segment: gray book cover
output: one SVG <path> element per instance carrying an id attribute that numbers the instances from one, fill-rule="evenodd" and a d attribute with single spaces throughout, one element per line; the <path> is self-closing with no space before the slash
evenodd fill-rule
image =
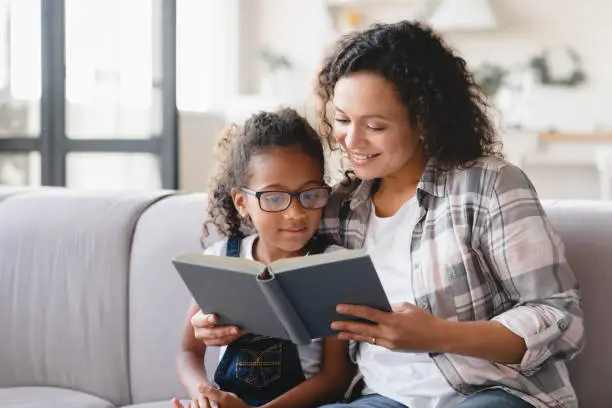
<path id="1" fill-rule="evenodd" d="M 246 332 L 291 340 L 297 344 L 309 344 L 313 339 L 322 338 L 336 334 L 329 326 L 332 320 L 360 320 L 352 317 L 340 315 L 335 311 L 336 305 L 341 303 L 363 305 L 386 311 L 392 310 L 369 255 L 365 250 L 340 250 L 323 254 L 280 260 L 268 266 L 251 260 L 210 255 L 188 254 L 180 256 L 172 262 L 201 309 L 218 315 L 220 325 L 236 325 Z"/>

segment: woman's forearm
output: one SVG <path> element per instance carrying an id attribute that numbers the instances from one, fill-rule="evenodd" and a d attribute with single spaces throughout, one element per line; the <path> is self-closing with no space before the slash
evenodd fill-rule
<path id="1" fill-rule="evenodd" d="M 504 364 L 519 364 L 526 352 L 526 345 L 524 339 L 515 334 L 500 323 L 492 321 L 459 322 L 441 321 L 437 334 L 434 348 L 436 352 L 456 354 L 483 359 Z"/>
<path id="2" fill-rule="evenodd" d="M 185 350 L 181 352 L 177 358 L 176 365 L 177 373 L 180 381 L 183 386 L 188 392 L 189 396 L 193 399 L 199 397 L 198 387 L 199 383 L 207 387 L 210 383 L 205 370 L 203 354 Z"/>

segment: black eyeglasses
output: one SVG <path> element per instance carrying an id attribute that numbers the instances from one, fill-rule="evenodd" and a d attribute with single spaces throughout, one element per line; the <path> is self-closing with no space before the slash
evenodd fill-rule
<path id="1" fill-rule="evenodd" d="M 261 191 L 257 192 L 246 188 L 241 188 L 242 192 L 257 197 L 261 210 L 268 212 L 280 212 L 286 210 L 291 204 L 293 198 L 296 198 L 304 209 L 313 210 L 322 208 L 326 205 L 330 195 L 331 189 L 328 187 L 319 187 L 293 193 L 282 191 Z"/>

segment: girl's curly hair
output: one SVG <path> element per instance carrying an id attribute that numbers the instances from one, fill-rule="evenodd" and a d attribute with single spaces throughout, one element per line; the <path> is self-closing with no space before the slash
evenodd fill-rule
<path id="1" fill-rule="evenodd" d="M 460 166 L 473 161 L 482 156 L 492 156 L 501 157 L 501 144 L 497 141 L 494 128 L 486 113 L 487 103 L 484 94 L 476 84 L 463 59 L 458 56 L 429 28 L 417 22 L 402 21 L 394 24 L 377 24 L 368 29 L 348 34 L 339 40 L 324 61 L 317 79 L 316 89 L 319 105 L 319 120 L 322 134 L 331 148 L 337 147 L 329 114 L 336 84 L 342 78 L 357 72 L 370 72 L 379 74 L 394 85 L 402 102 L 408 110 L 411 123 L 421 131 L 425 139 L 425 149 L 428 157 L 435 157 L 442 166 Z"/>
<path id="2" fill-rule="evenodd" d="M 215 165 L 208 184 L 208 213 L 209 219 L 205 222 L 202 243 L 209 234 L 208 226 L 212 223 L 223 236 L 230 236 L 236 234 L 247 234 L 253 232 L 253 226 L 248 218 L 242 218 L 235 207 L 231 194 L 233 188 L 247 186 L 250 178 L 250 166 L 251 158 L 272 148 L 297 148 L 315 160 L 321 169 L 321 180 L 324 175 L 324 155 L 321 140 L 317 133 L 307 120 L 301 116 L 293 109 L 286 108 L 275 112 L 260 112 L 253 115 L 241 126 L 233 124 L 222 133 L 218 139 L 215 151 Z"/>

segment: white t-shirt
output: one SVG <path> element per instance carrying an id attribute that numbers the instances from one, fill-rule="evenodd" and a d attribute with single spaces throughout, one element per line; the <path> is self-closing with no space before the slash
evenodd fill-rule
<path id="1" fill-rule="evenodd" d="M 360 343 L 357 361 L 366 383 L 365 394 L 377 393 L 397 401 L 412 408 L 438 408 L 451 406 L 463 400 L 462 396 L 453 389 L 427 353 L 414 353 L 393 351 L 386 348 L 366 343 Z M 385 218 L 376 217 L 373 205 L 368 225 L 365 244 L 375 266 L 382 284 L 391 304 L 404 302 L 415 303 L 412 285 L 411 255 L 409 247 L 412 233 L 420 215 L 420 208 L 415 197 L 402 205 L 395 215 Z"/>
<path id="2" fill-rule="evenodd" d="M 315 340 L 309 345 L 297 345 L 303 371 L 306 378 L 307 379 L 320 372 L 322 349 L 322 340 Z M 253 260 L 253 248 L 257 235 L 251 235 L 242 239 L 240 251 L 240 257 Z M 227 248 L 227 239 L 214 244 L 210 247 L 206 249 L 205 254 L 212 255 L 225 256 Z M 220 347 L 220 360 L 226 351 L 226 346 Z M 328 249 L 333 251 L 333 248 Z"/>

